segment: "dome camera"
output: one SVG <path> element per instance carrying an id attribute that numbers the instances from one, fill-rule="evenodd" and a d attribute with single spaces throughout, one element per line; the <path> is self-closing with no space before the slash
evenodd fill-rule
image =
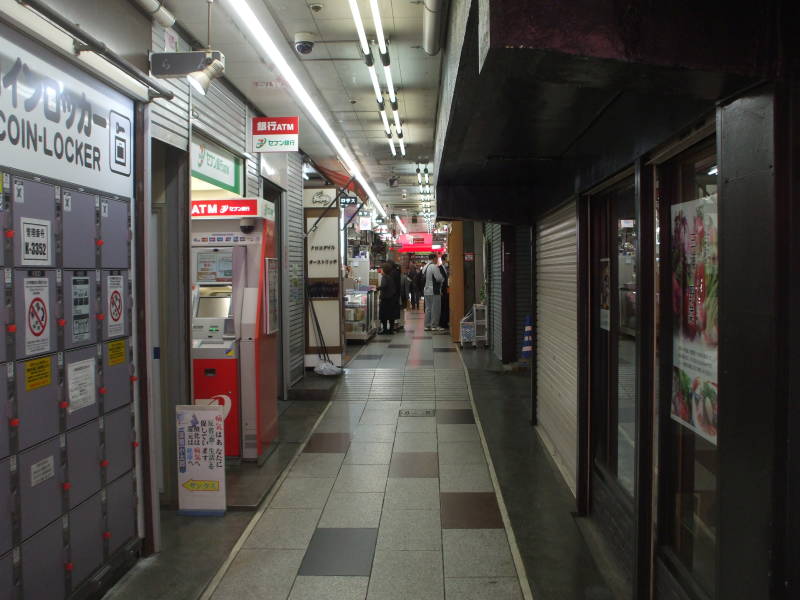
<path id="1" fill-rule="evenodd" d="M 240 218 L 240 231 L 245 234 L 251 234 L 255 228 L 255 220 L 252 218 Z"/>
<path id="2" fill-rule="evenodd" d="M 303 55 L 307 55 L 312 52 L 316 38 L 315 34 L 308 32 L 300 32 L 295 34 L 294 39 L 294 47 L 297 53 Z"/>

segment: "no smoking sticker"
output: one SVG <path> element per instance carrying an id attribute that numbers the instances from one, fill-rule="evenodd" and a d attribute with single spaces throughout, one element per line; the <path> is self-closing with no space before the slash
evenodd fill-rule
<path id="1" fill-rule="evenodd" d="M 113 337 L 120 336 L 125 334 L 124 300 L 123 291 L 124 277 L 119 275 L 112 275 L 107 277 L 107 295 L 108 300 L 107 313 L 108 317 L 106 321 L 107 325 L 107 337 Z"/>
<path id="2" fill-rule="evenodd" d="M 50 325 L 49 280 L 45 278 L 24 278 L 24 294 L 26 310 L 25 349 L 25 354 L 30 355 L 50 351 Z"/>

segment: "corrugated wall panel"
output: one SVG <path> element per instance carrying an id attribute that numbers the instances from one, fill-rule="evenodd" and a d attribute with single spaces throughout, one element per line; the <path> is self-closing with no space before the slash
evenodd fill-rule
<path id="1" fill-rule="evenodd" d="M 154 138 L 183 150 L 188 150 L 189 138 L 189 85 L 183 77 L 176 79 L 164 79 L 159 82 L 173 92 L 174 98 L 170 101 L 159 99 L 154 100 L 150 105 L 151 135 Z M 161 52 L 165 50 L 165 29 L 159 25 L 154 24 L 152 30 L 152 51 Z M 181 52 L 190 50 L 189 45 L 179 38 L 177 47 Z"/>
<path id="2" fill-rule="evenodd" d="M 536 230 L 536 318 L 535 322 L 537 347 L 537 417 L 540 429 L 545 434 L 558 458 L 568 484 L 575 493 L 577 465 L 577 398 L 578 392 L 577 353 L 577 234 L 576 205 L 574 201 L 537 222 Z"/>
<path id="3" fill-rule="evenodd" d="M 531 294 L 532 276 L 531 253 L 531 235 L 532 231 L 529 226 L 516 226 L 514 230 L 515 240 L 514 259 L 515 279 L 514 283 L 515 289 L 515 322 L 516 356 L 520 356 L 526 316 L 533 316 L 533 311 Z"/>
<path id="4" fill-rule="evenodd" d="M 214 80 L 204 97 L 198 94 L 192 94 L 192 107 L 195 114 L 194 125 L 215 141 L 222 144 L 235 151 L 242 152 L 247 148 L 246 132 L 247 112 L 247 106 L 224 81 Z"/>
<path id="5" fill-rule="evenodd" d="M 299 153 L 290 153 L 288 157 L 288 179 L 286 199 L 287 253 L 288 257 L 289 301 L 287 309 L 289 317 L 289 369 L 290 385 L 304 377 L 305 332 L 304 291 L 304 255 L 305 243 L 303 217 L 303 197 L 302 160 Z"/>
<path id="6" fill-rule="evenodd" d="M 492 351 L 498 358 L 502 360 L 502 247 L 501 238 L 502 224 L 488 223 L 486 233 L 489 240 L 491 254 L 489 258 L 491 267 L 490 280 L 489 306 L 490 336 Z"/>
<path id="7" fill-rule="evenodd" d="M 245 167 L 245 195 L 251 197 L 255 196 L 260 197 L 261 193 L 260 154 L 247 153 L 247 163 Z M 250 150 L 250 144 L 249 125 L 252 121 L 253 117 L 258 116 L 250 107 L 246 107 L 246 112 L 245 149 Z"/>

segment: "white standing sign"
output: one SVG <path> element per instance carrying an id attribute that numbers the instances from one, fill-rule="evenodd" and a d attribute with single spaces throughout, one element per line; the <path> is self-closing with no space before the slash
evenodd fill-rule
<path id="1" fill-rule="evenodd" d="M 179 506 L 180 512 L 205 515 L 224 515 L 226 504 L 224 429 L 224 420 L 223 407 L 219 405 L 176 405 Z"/>
<path id="2" fill-rule="evenodd" d="M 50 323 L 51 319 L 49 297 L 49 280 L 45 278 L 24 278 L 24 298 L 26 310 L 25 339 L 25 351 L 26 355 L 50 351 Z"/>
<path id="3" fill-rule="evenodd" d="M 107 330 L 108 337 L 113 337 L 125 335 L 125 318 L 124 295 L 123 285 L 124 281 L 123 276 L 117 275 L 107 276 L 107 312 L 106 316 Z"/>

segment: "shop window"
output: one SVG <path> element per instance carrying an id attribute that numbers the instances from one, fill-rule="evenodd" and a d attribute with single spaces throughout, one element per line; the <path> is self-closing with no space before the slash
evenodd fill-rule
<path id="1" fill-rule="evenodd" d="M 701 595 L 714 596 L 717 534 L 717 421 L 719 392 L 717 383 L 718 311 L 718 271 L 717 166 L 713 142 L 683 154 L 658 169 L 660 261 L 659 361 L 659 401 L 662 405 L 662 488 L 660 494 L 660 541 L 663 555 L 680 581 Z"/>
<path id="2" fill-rule="evenodd" d="M 618 185 L 591 198 L 590 205 L 592 216 L 593 341 L 592 356 L 592 424 L 595 439 L 594 464 L 613 476 L 628 495 L 633 495 L 635 482 L 637 379 L 636 366 L 638 315 L 636 210 L 634 181 L 631 176 Z"/>

